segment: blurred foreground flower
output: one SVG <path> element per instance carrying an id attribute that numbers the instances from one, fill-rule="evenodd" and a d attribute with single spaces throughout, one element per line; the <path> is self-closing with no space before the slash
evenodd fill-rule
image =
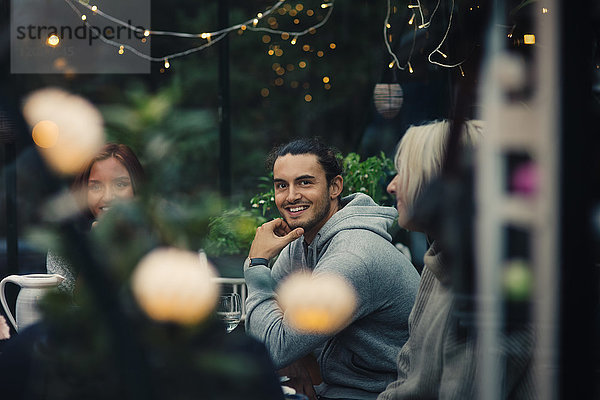
<path id="1" fill-rule="evenodd" d="M 285 313 L 286 318 L 293 327 L 301 332 L 320 333 L 325 334 L 335 332 L 348 323 L 356 307 L 356 295 L 351 285 L 342 278 L 333 274 L 314 276 L 308 273 L 297 273 L 292 275 L 282 283 L 278 291 L 279 301 Z"/>
<path id="2" fill-rule="evenodd" d="M 99 111 L 88 101 L 81 97 L 56 88 L 45 88 L 37 91 L 28 96 L 23 107 L 23 115 L 32 129 L 32 136 L 39 152 L 51 168 L 60 174 L 69 175 L 77 173 L 81 167 L 99 151 L 105 140 L 103 128 L 103 120 Z"/>
<path id="3" fill-rule="evenodd" d="M 134 296 L 141 307 L 154 320 L 165 322 L 174 322 L 186 325 L 191 325 L 201 322 L 212 312 L 216 304 L 218 295 L 218 287 L 214 280 L 216 274 L 213 267 L 209 263 L 204 253 L 198 254 L 190 251 L 173 248 L 158 248 L 146 255 L 139 263 L 133 273 L 131 283 Z"/>

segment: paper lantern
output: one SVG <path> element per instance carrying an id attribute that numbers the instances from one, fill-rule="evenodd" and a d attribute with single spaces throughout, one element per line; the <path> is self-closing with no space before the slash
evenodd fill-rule
<path id="1" fill-rule="evenodd" d="M 376 109 L 385 119 L 392 119 L 397 115 L 403 103 L 403 91 L 399 83 L 379 83 L 375 85 L 374 92 L 374 101 Z"/>
<path id="2" fill-rule="evenodd" d="M 28 96 L 23 107 L 23 116 L 32 129 L 32 135 L 37 148 L 43 158 L 52 169 L 60 174 L 69 175 L 77 173 L 101 148 L 105 141 L 102 115 L 89 101 L 81 97 L 56 88 L 45 88 L 37 91 Z"/>
<path id="3" fill-rule="evenodd" d="M 301 332 L 326 334 L 335 332 L 341 329 L 349 322 L 356 307 L 356 295 L 352 286 L 342 278 L 336 275 L 328 274 L 313 276 L 308 273 L 295 273 L 285 280 L 278 289 L 278 300 L 285 313 L 285 319 L 291 326 Z"/>
<path id="4" fill-rule="evenodd" d="M 214 269 L 207 260 L 205 255 L 175 248 L 158 248 L 146 255 L 139 263 L 133 273 L 131 282 L 133 294 L 141 308 L 153 319 L 158 321 L 179 323 L 185 325 L 191 325 L 201 322 L 212 312 L 216 305 L 219 292 L 219 288 L 214 279 L 217 275 Z"/>

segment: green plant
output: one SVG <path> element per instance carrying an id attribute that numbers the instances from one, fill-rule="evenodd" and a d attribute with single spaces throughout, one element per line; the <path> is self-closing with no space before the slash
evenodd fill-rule
<path id="1" fill-rule="evenodd" d="M 271 171 L 268 176 L 258 177 L 259 181 L 258 188 L 262 190 L 250 200 L 251 207 L 255 209 L 260 209 L 262 216 L 268 219 L 272 219 L 279 216 L 275 202 L 274 196 L 273 175 Z"/>
<path id="2" fill-rule="evenodd" d="M 390 198 L 385 189 L 390 179 L 395 173 L 393 161 L 386 156 L 382 151 L 379 156 L 372 156 L 361 162 L 360 157 L 357 153 L 350 153 L 343 159 L 344 175 L 344 187 L 343 196 L 358 192 L 368 194 L 377 204 L 386 204 Z"/>
<path id="3" fill-rule="evenodd" d="M 248 210 L 239 205 L 238 207 L 224 211 L 221 215 L 211 218 L 209 225 L 209 234 L 204 248 L 208 255 L 213 256 L 219 256 L 237 254 L 246 254 L 249 250 L 251 244 L 257 227 L 264 223 L 267 219 L 253 210 Z"/>

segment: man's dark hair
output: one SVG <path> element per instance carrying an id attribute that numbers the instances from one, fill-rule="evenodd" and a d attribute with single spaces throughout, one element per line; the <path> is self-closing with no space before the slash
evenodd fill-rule
<path id="1" fill-rule="evenodd" d="M 271 151 L 267 159 L 267 166 L 272 172 L 275 161 L 279 158 L 288 154 L 295 155 L 312 154 L 316 156 L 325 173 L 328 184 L 331 184 L 333 179 L 338 175 L 342 175 L 343 170 L 341 157 L 338 150 L 330 146 L 325 145 L 318 137 L 313 138 L 304 138 L 295 140 L 287 144 L 282 145 L 275 148 Z"/>

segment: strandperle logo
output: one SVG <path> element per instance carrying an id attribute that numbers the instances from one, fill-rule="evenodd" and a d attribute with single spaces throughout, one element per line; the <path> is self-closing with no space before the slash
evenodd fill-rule
<path id="1" fill-rule="evenodd" d="M 136 27 L 138 30 L 129 29 L 123 25 L 99 27 L 83 23 L 75 28 L 71 26 L 41 26 L 37 25 L 19 26 L 15 27 L 17 32 L 16 37 L 17 40 L 32 40 L 41 39 L 45 41 L 50 37 L 55 36 L 60 40 L 71 40 L 75 39 L 87 41 L 88 45 L 92 46 L 94 40 L 98 40 L 102 38 L 119 41 L 136 39 L 141 40 L 147 39 L 144 35 L 145 28 L 142 26 L 137 26 L 133 25 L 132 21 L 128 19 L 127 24 Z"/>
<path id="2" fill-rule="evenodd" d="M 52 73 L 67 74 L 90 73 L 113 73 L 134 74 L 150 72 L 150 62 L 139 54 L 150 56 L 150 37 L 144 36 L 144 31 L 150 28 L 150 0 L 98 0 L 97 7 L 115 19 L 108 19 L 93 10 L 91 4 L 87 7 L 76 0 L 11 0 L 11 73 Z M 130 25 L 137 29 L 128 29 Z"/>

